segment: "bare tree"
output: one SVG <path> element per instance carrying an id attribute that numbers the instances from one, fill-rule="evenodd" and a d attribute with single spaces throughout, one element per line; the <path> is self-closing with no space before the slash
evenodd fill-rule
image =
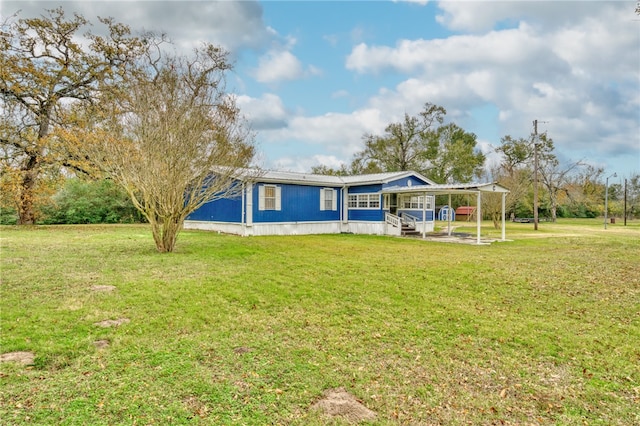
<path id="1" fill-rule="evenodd" d="M 236 107 L 234 98 L 225 92 L 224 75 L 230 68 L 225 51 L 213 45 L 207 45 L 195 51 L 193 57 L 175 56 L 148 57 L 140 67 L 140 73 L 124 86 L 124 90 L 103 101 L 101 109 L 85 115 L 87 121 L 94 120 L 92 134 L 81 136 L 90 139 L 91 143 L 71 145 L 88 148 L 78 154 L 88 156 L 98 168 L 127 191 L 136 206 L 149 222 L 158 251 L 171 252 L 187 215 L 208 201 L 238 195 L 242 189 L 238 181 L 239 174 L 245 173 L 254 156 L 253 139 Z M 67 141 L 77 137 L 77 133 L 66 135 Z M 102 114 L 102 120 L 95 122 L 96 113 Z"/>
<path id="2" fill-rule="evenodd" d="M 508 169 L 504 162 L 490 171 L 490 179 L 509 189 L 505 199 L 505 211 L 510 213 L 514 211 L 518 203 L 526 194 L 530 186 L 530 170 L 519 168 Z M 487 193 L 482 195 L 482 208 L 483 214 L 489 216 L 492 220 L 495 229 L 499 229 L 501 225 L 502 205 L 502 195 L 497 193 Z"/>
<path id="3" fill-rule="evenodd" d="M 558 195 L 567 190 L 568 178 L 571 172 L 584 164 L 580 161 L 570 163 L 562 169 L 559 162 L 555 156 L 547 158 L 543 161 L 540 167 L 540 171 L 541 181 L 547 191 L 551 213 L 552 221 L 557 222 Z"/>
<path id="4" fill-rule="evenodd" d="M 501 138 L 501 144 L 496 150 L 502 157 L 501 163 L 490 171 L 491 179 L 499 183 L 510 190 L 506 197 L 506 211 L 514 213 L 518 204 L 525 198 L 531 186 L 532 178 L 532 171 L 529 164 L 534 155 L 532 143 L 524 138 L 515 139 L 508 135 Z M 486 194 L 483 198 L 483 211 L 492 218 L 495 227 L 498 229 L 500 225 L 500 216 L 502 208 L 501 203 L 501 196 L 498 194 Z"/>

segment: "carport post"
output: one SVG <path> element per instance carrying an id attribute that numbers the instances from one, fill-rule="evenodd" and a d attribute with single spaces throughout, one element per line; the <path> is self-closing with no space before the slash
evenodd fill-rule
<path id="1" fill-rule="evenodd" d="M 481 230 L 481 214 L 482 216 L 481 207 L 481 193 L 479 190 L 477 193 L 477 245 L 481 244 L 480 236 Z"/>
<path id="2" fill-rule="evenodd" d="M 451 193 L 449 193 L 448 196 L 448 209 L 447 213 L 448 227 L 448 236 L 451 236 L 452 229 L 451 224 L 452 209 L 451 202 Z"/>
<path id="3" fill-rule="evenodd" d="M 423 193 L 423 208 L 422 215 L 423 219 L 422 230 L 422 238 L 426 240 L 426 210 L 427 192 Z M 435 218 L 434 216 L 434 220 L 435 222 Z"/>
<path id="4" fill-rule="evenodd" d="M 506 222 L 505 218 L 506 214 L 505 209 L 506 211 L 506 193 L 503 192 L 502 195 L 502 241 L 506 241 Z"/>

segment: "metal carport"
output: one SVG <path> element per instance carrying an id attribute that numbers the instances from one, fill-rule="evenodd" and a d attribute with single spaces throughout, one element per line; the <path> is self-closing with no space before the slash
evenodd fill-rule
<path id="1" fill-rule="evenodd" d="M 496 183 L 468 183 L 466 184 L 446 184 L 424 185 L 404 187 L 395 186 L 386 188 L 382 190 L 382 194 L 413 194 L 426 196 L 429 195 L 449 195 L 449 205 L 451 205 L 451 194 L 476 194 L 477 206 L 477 244 L 481 244 L 480 238 L 481 230 L 482 211 L 481 207 L 482 197 L 482 193 L 500 193 L 502 196 L 501 217 L 502 225 L 502 231 L 501 240 L 506 241 L 506 224 L 505 211 L 506 195 L 510 190 Z M 426 239 L 426 229 L 423 223 L 422 237 Z M 448 225 L 448 234 L 451 235 L 451 222 L 449 218 Z M 423 212 L 423 222 L 426 220 L 425 210 Z M 423 203 L 423 209 L 426 209 L 426 203 Z"/>

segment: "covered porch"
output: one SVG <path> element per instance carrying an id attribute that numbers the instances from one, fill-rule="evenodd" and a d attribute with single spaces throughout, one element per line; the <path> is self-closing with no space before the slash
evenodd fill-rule
<path id="1" fill-rule="evenodd" d="M 448 184 L 426 185 L 403 187 L 389 187 L 382 190 L 382 193 L 396 196 L 403 195 L 410 195 L 423 197 L 421 220 L 421 237 L 427 240 L 427 218 L 428 204 L 426 201 L 429 196 L 444 195 L 449 195 L 448 205 L 451 206 L 451 196 L 454 194 L 475 194 L 476 198 L 476 235 L 475 244 L 482 245 L 481 236 L 482 208 L 482 193 L 497 193 L 501 194 L 501 241 L 506 241 L 506 220 L 505 213 L 506 195 L 510 190 L 496 183 L 470 183 L 468 184 Z M 391 213 L 387 213 L 387 222 L 395 222 L 401 226 L 402 224 L 402 218 Z M 448 219 L 447 234 L 449 238 L 453 238 L 453 226 L 451 222 L 451 215 Z M 412 220 L 416 222 L 414 217 Z"/>

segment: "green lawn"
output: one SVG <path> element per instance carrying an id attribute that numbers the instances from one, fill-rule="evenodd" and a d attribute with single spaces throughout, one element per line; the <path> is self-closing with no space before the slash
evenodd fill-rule
<path id="1" fill-rule="evenodd" d="M 640 425 L 640 223 L 614 224 L 605 231 L 600 220 L 575 220 L 541 224 L 536 233 L 532 224 L 507 224 L 507 237 L 513 241 L 481 246 L 373 236 L 341 235 L 244 238 L 196 231 L 181 232 L 175 254 L 158 254 L 147 226 L 85 226 L 20 228 L 1 227 L 1 352 L 30 351 L 37 355 L 31 367 L 9 362 L 0 363 L 0 423 L 7 424 L 115 425 L 120 424 L 289 424 L 306 425 L 337 424 L 308 409 L 328 388 L 344 387 L 378 415 L 374 424 L 451 424 Z M 93 324 L 108 319 L 129 319 L 118 327 L 102 328 Z M 499 237 L 501 232 L 483 223 L 483 236 Z M 96 285 L 115 285 L 115 291 L 94 291 Z M 98 340 L 108 340 L 107 348 L 95 347 Z"/>

